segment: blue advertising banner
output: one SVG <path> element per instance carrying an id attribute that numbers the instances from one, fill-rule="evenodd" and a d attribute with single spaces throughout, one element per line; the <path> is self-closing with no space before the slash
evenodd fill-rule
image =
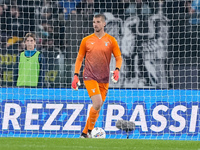
<path id="1" fill-rule="evenodd" d="M 192 90 L 145 90 L 113 89 L 109 89 L 106 101 L 102 107 L 98 120 L 95 126 L 103 128 L 106 132 L 106 138 L 126 138 L 126 133 L 116 128 L 115 124 L 118 119 L 122 119 L 135 122 L 137 130 L 130 132 L 129 138 L 138 139 L 164 139 L 187 140 L 200 140 L 200 123 L 199 119 L 200 111 L 200 91 Z M 70 89 L 45 89 L 11 88 L 0 88 L 0 137 L 59 137 L 78 138 L 84 127 L 91 106 L 91 101 L 85 89 L 74 91 Z"/>

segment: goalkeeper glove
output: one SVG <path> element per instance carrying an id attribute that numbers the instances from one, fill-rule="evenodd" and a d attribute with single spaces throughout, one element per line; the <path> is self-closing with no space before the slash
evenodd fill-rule
<path id="1" fill-rule="evenodd" d="M 74 77 L 72 84 L 72 88 L 75 90 L 78 90 L 78 86 L 82 85 L 81 84 L 77 74 L 75 74 Z"/>
<path id="2" fill-rule="evenodd" d="M 111 71 L 112 74 L 113 72 L 113 76 L 111 78 L 114 83 L 118 83 L 117 82 L 119 78 L 119 68 L 116 68 L 115 71 Z"/>

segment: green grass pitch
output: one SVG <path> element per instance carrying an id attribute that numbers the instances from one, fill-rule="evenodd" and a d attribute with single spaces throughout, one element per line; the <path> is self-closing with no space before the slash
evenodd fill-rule
<path id="1" fill-rule="evenodd" d="M 200 141 L 185 141 L 165 140 L 144 140 L 122 139 L 89 139 L 67 138 L 0 138 L 0 150 L 69 150 L 122 150 L 200 150 Z"/>

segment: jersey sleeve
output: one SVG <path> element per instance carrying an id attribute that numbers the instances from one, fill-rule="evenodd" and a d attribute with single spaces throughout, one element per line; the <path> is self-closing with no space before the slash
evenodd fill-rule
<path id="1" fill-rule="evenodd" d="M 75 66 L 75 72 L 73 72 L 79 74 L 80 70 L 83 60 L 84 57 L 86 53 L 86 41 L 87 40 L 83 39 L 80 45 L 79 52 L 76 59 Z"/>
<path id="2" fill-rule="evenodd" d="M 112 41 L 113 45 L 113 54 L 115 58 L 116 62 L 116 68 L 119 68 L 120 69 L 122 64 L 122 60 L 121 53 L 119 46 L 116 39 L 114 37 Z"/>
<path id="3" fill-rule="evenodd" d="M 113 54 L 115 58 L 116 57 L 121 56 L 121 52 L 118 44 L 116 39 L 114 38 L 112 38 Z"/>
<path id="4" fill-rule="evenodd" d="M 80 55 L 84 57 L 86 53 L 86 39 L 84 38 L 81 43 L 80 46 L 78 55 Z"/>

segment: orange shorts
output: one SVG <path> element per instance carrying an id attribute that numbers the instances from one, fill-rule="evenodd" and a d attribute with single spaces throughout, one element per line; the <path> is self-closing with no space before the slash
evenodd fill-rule
<path id="1" fill-rule="evenodd" d="M 90 97 L 94 95 L 101 94 L 103 102 L 104 101 L 105 101 L 109 85 L 109 83 L 98 83 L 97 81 L 93 80 L 88 80 L 84 81 L 84 83 Z"/>

